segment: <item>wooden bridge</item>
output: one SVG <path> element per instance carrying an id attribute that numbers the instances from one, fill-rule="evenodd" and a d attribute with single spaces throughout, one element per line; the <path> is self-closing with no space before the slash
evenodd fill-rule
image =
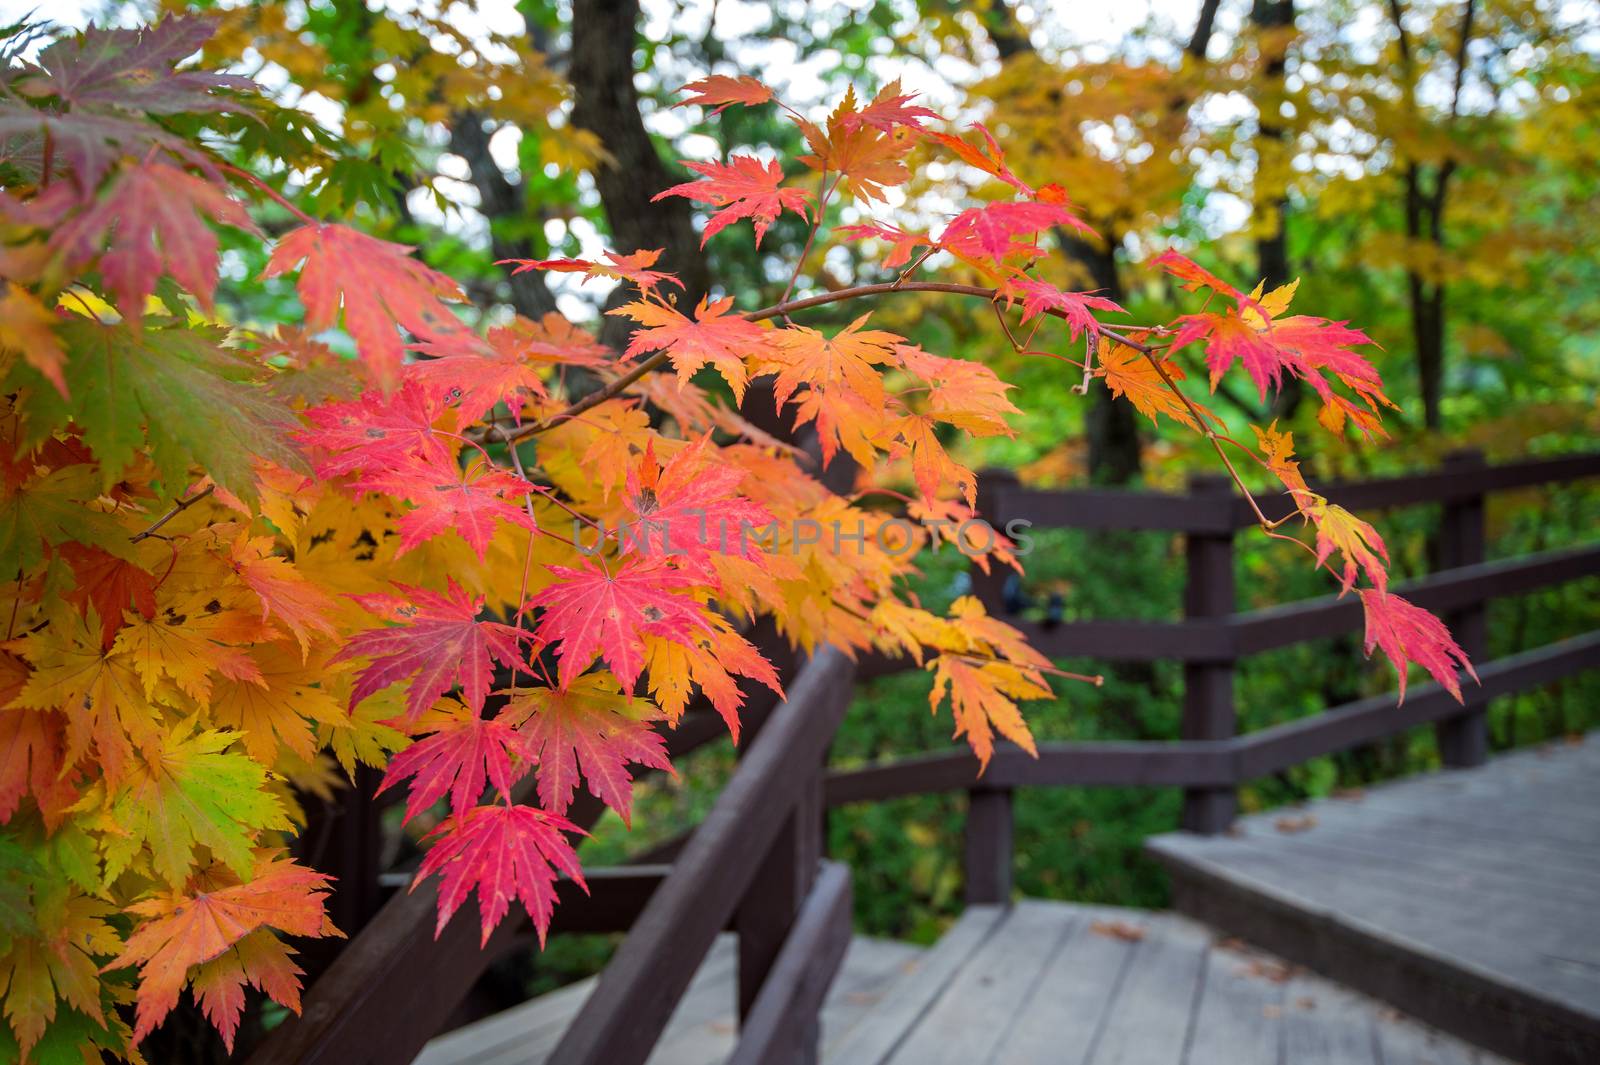
<path id="1" fill-rule="evenodd" d="M 1183 735 L 1167 742 L 1042 744 L 1039 758 L 1001 749 L 981 779 L 970 753 L 952 750 L 844 772 L 828 770 L 825 754 L 859 675 L 889 668 L 827 649 L 797 664 L 770 632 L 754 634 L 791 681 L 781 707 L 752 693 L 740 766 L 701 824 L 681 842 L 627 866 L 589 871 L 591 895 L 564 889 L 551 932 L 628 931 L 602 976 L 447 1032 L 477 978 L 497 956 L 532 949 L 528 929 L 508 919 L 482 952 L 471 920 L 456 919 L 434 940 L 432 886 L 385 898 L 370 834 L 377 807 L 362 793 L 316 837 L 342 879 L 334 919 L 361 930 L 307 991 L 304 1015 L 277 1028 L 249 1059 L 250 1065 L 753 1063 L 1231 1063 L 1589 1063 L 1600 1061 L 1600 799 L 1600 741 L 1487 759 L 1487 702 L 1600 665 L 1600 630 L 1487 661 L 1486 602 L 1600 574 L 1600 543 L 1488 562 L 1484 494 L 1600 475 L 1600 454 L 1490 466 L 1461 454 L 1436 472 L 1330 488 L 1329 498 L 1357 509 L 1443 503 L 1440 571 L 1394 590 L 1446 616 L 1483 678 L 1462 707 L 1434 685 L 1414 686 L 1401 708 L 1387 694 L 1253 733 L 1236 735 L 1232 669 L 1244 655 L 1360 628 L 1359 606 L 1331 598 L 1236 614 L 1231 538 L 1252 520 L 1246 503 L 1204 478 L 1182 497 L 1110 492 L 1034 493 L 989 477 L 980 504 L 989 518 L 1101 529 L 1163 529 L 1186 534 L 1189 575 L 1183 621 L 1077 623 L 1029 633 L 1047 655 L 1184 661 Z M 1182 786 L 1185 830 L 1149 844 L 1173 874 L 1176 914 L 1014 899 L 1010 808 L 1016 787 Z M 849 872 L 824 855 L 822 824 L 826 807 L 936 791 L 967 792 L 967 913 L 930 949 L 852 937 Z M 1436 728 L 1445 771 L 1297 810 L 1237 819 L 1238 786 L 1324 754 L 1356 747 L 1423 724 Z M 717 739 L 715 715 L 702 707 L 667 737 L 675 755 Z M 573 810 L 580 824 L 594 823 L 601 808 L 590 800 Z M 980 594 L 998 610 L 999 587 L 975 580 Z"/>

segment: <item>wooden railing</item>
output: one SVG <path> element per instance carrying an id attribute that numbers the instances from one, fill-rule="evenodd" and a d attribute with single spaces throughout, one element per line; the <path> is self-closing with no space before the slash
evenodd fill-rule
<path id="1" fill-rule="evenodd" d="M 823 784 L 826 751 L 851 699 L 854 663 L 835 650 L 825 649 L 797 669 L 785 648 L 765 626 L 754 639 L 789 679 L 787 700 L 775 708 L 755 690 L 747 694 L 743 756 L 728 785 L 671 865 L 647 864 L 586 870 L 589 894 L 563 883 L 550 933 L 631 931 L 550 1061 L 597 1064 L 643 1062 L 719 932 L 730 929 L 738 936 L 738 1004 L 742 1025 L 734 1062 L 799 1063 L 814 1059 L 820 1002 L 842 958 L 850 936 L 850 882 L 846 869 L 822 860 Z M 507 918 L 482 950 L 470 919 L 454 920 L 434 937 L 435 890 L 426 881 L 413 892 L 395 894 L 308 990 L 302 1014 L 274 1031 L 247 1061 L 254 1065 L 405 1065 L 444 1027 L 475 981 L 496 958 L 530 946 L 525 914 Z M 702 706 L 667 736 L 674 759 L 724 734 L 713 711 Z M 601 807 L 588 797 L 568 814 L 585 827 L 597 819 Z"/>
<path id="2" fill-rule="evenodd" d="M 1255 510 L 1220 477 L 1195 477 L 1186 496 L 1099 490 L 1046 492 L 1023 488 L 1005 474 L 990 474 L 980 481 L 980 509 L 996 528 L 1020 518 L 1039 528 L 1172 531 L 1185 534 L 1187 571 L 1182 621 L 1081 621 L 1048 626 L 1008 618 L 1045 654 L 1131 661 L 1180 660 L 1185 671 L 1181 737 L 1165 742 L 1043 743 L 1036 759 L 1013 747 L 1001 747 L 981 779 L 971 753 L 952 749 L 828 775 L 828 805 L 875 801 L 937 791 L 967 790 L 967 902 L 999 903 L 1010 899 L 1012 795 L 1019 786 L 1182 786 L 1182 827 L 1205 834 L 1224 832 L 1234 820 L 1238 786 L 1319 756 L 1339 752 L 1427 723 L 1436 727 L 1442 760 L 1451 767 L 1476 766 L 1487 756 L 1487 702 L 1600 664 L 1600 630 L 1488 662 L 1487 601 L 1600 574 L 1600 542 L 1506 560 L 1486 561 L 1485 496 L 1490 493 L 1600 476 L 1600 453 L 1488 466 L 1475 451 L 1451 454 L 1438 472 L 1327 486 L 1329 500 L 1357 510 L 1443 503 L 1438 572 L 1392 590 L 1443 616 L 1479 670 L 1481 685 L 1466 685 L 1463 705 L 1435 684 L 1413 685 L 1399 707 L 1392 693 L 1351 702 L 1303 719 L 1238 735 L 1233 679 L 1238 662 L 1251 654 L 1362 629 L 1362 610 L 1353 597 L 1330 596 L 1240 614 L 1235 608 L 1233 537 L 1255 523 Z M 993 613 L 1003 613 L 1002 574 L 973 572 L 974 590 Z M 1260 497 L 1263 509 L 1283 508 L 1282 498 Z"/>
<path id="3" fill-rule="evenodd" d="M 1013 791 L 1021 786 L 1182 786 L 1185 826 L 1204 833 L 1224 830 L 1234 815 L 1234 790 L 1246 781 L 1422 724 L 1435 724 L 1447 763 L 1471 766 L 1486 756 L 1486 702 L 1600 664 L 1600 631 L 1486 663 L 1485 603 L 1600 572 L 1600 543 L 1497 562 L 1485 561 L 1484 494 L 1600 475 L 1600 454 L 1488 466 L 1476 455 L 1454 455 L 1439 472 L 1330 487 L 1328 497 L 1356 509 L 1443 502 L 1442 572 L 1395 588 L 1423 606 L 1444 612 L 1483 679 L 1462 707 L 1436 685 L 1414 686 L 1400 707 L 1391 693 L 1342 705 L 1304 719 L 1238 736 L 1233 694 L 1234 668 L 1248 654 L 1360 629 L 1360 606 L 1332 597 L 1244 613 L 1234 611 L 1233 535 L 1253 522 L 1252 509 L 1215 479 L 1197 478 L 1186 496 L 1096 491 L 1042 493 L 993 475 L 982 482 L 981 510 L 997 527 L 1021 517 L 1040 527 L 1166 530 L 1185 534 L 1188 571 L 1183 620 L 1174 622 L 1079 621 L 1052 628 L 1018 624 L 1044 653 L 1141 661 L 1180 659 L 1185 683 L 1182 736 L 1169 742 L 1043 743 L 1036 759 L 1013 747 L 1000 748 L 982 777 L 970 752 L 949 750 L 847 771 L 825 772 L 826 751 L 849 703 L 857 666 L 828 648 L 800 667 L 769 625 L 751 635 L 787 679 L 789 698 L 777 708 L 761 688 L 748 693 L 745 748 L 733 777 L 699 827 L 625 868 L 588 870 L 589 895 L 563 884 L 550 933 L 631 930 L 549 1061 L 569 1065 L 637 1065 L 645 1060 L 719 931 L 738 936 L 738 1064 L 804 1065 L 817 1057 L 817 1011 L 850 936 L 849 876 L 823 856 L 823 810 L 829 806 L 941 791 L 967 791 L 966 871 L 969 902 L 1006 902 L 1011 896 Z M 526 919 L 508 918 L 481 951 L 471 917 L 458 916 L 434 938 L 435 891 L 428 883 L 391 897 L 308 990 L 303 1015 L 279 1027 L 248 1060 L 251 1065 L 404 1065 L 448 1022 L 474 982 L 497 957 L 530 947 Z M 675 758 L 722 735 L 714 711 L 702 706 L 666 737 Z M 569 815 L 583 827 L 599 818 L 599 803 L 584 795 Z M 975 591 L 998 612 L 1000 584 L 975 573 Z"/>

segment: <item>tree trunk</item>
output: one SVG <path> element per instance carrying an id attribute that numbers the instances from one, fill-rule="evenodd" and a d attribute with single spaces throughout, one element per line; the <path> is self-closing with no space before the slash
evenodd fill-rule
<path id="1" fill-rule="evenodd" d="M 1257 152 L 1258 166 L 1254 209 L 1258 218 L 1270 218 L 1272 229 L 1256 239 L 1259 276 L 1268 292 L 1292 280 L 1287 244 L 1287 215 L 1289 203 L 1285 190 L 1272 187 L 1277 181 L 1271 175 L 1277 171 L 1289 146 L 1278 109 L 1283 97 L 1287 46 L 1281 33 L 1293 26 L 1295 17 L 1294 0 L 1254 0 L 1250 16 L 1253 26 L 1268 39 L 1263 45 L 1272 49 L 1263 69 Z M 1304 398 L 1304 388 L 1300 379 L 1290 376 L 1285 379 L 1273 405 L 1273 415 L 1285 419 L 1292 418 Z"/>
<path id="2" fill-rule="evenodd" d="M 451 124 L 450 150 L 467 162 L 473 184 L 479 195 L 479 210 L 490 225 L 492 255 L 495 260 L 543 258 L 543 250 L 525 238 L 508 238 L 496 223 L 531 213 L 531 208 L 525 203 L 520 184 L 511 181 L 494 160 L 489 150 L 490 134 L 484 127 L 482 116 L 471 111 L 455 116 Z M 557 308 L 542 271 L 527 271 L 508 277 L 512 307 L 521 315 L 536 319 Z"/>
<path id="3" fill-rule="evenodd" d="M 689 201 L 675 197 L 652 204 L 651 196 L 684 179 L 672 173 L 658 153 L 641 117 L 633 63 L 639 7 L 638 0 L 574 0 L 572 12 L 572 49 L 570 76 L 575 92 L 573 122 L 598 136 L 610 158 L 595 168 L 594 175 L 616 249 L 625 253 L 643 249 L 663 248 L 660 267 L 676 272 L 685 285 L 685 301 L 697 301 L 709 289 L 709 272 L 693 225 Z M 621 319 L 608 316 L 601 331 L 601 340 L 614 344 L 625 338 L 630 326 Z M 612 306 L 627 298 L 623 287 L 611 298 Z"/>

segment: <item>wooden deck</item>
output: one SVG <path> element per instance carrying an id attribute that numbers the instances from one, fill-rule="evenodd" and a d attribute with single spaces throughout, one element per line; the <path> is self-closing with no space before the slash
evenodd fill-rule
<path id="1" fill-rule="evenodd" d="M 1404 780 L 1355 796 L 1247 818 L 1228 836 L 1168 835 L 1151 841 L 1151 850 L 1173 871 L 1177 907 L 1214 927 L 1260 944 L 1350 986 L 1372 993 L 1465 1038 L 1526 1062 L 1600 1063 L 1600 734 L 1584 742 L 1504 755 L 1479 768 Z"/>
<path id="2" fill-rule="evenodd" d="M 597 982 L 592 977 L 434 1039 L 417 1059 L 415 1065 L 527 1065 L 545 1061 Z M 735 1013 L 735 937 L 721 935 L 698 972 L 649 1059 L 649 1065 L 709 1065 L 722 1060 L 733 1050 L 737 1028 Z M 855 937 L 824 1006 L 821 1019 L 825 1038 L 846 1034 L 874 1011 L 889 987 L 914 968 L 924 949 L 890 940 Z"/>
<path id="3" fill-rule="evenodd" d="M 822 1014 L 823 1060 L 831 1065 L 1375 1065 L 1502 1065 L 1501 1060 L 1410 1020 L 1396 1011 L 1172 914 L 1025 900 L 1010 908 L 971 907 L 932 949 L 857 937 Z M 432 1041 L 416 1065 L 521 1065 L 543 1060 L 594 984 L 585 981 Z M 730 1053 L 735 1032 L 732 942 L 723 936 L 706 961 L 650 1059 L 651 1065 L 713 1065 Z"/>

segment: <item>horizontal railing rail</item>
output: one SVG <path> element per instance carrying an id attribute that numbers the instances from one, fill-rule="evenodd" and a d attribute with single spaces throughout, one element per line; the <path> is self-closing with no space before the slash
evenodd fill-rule
<path id="1" fill-rule="evenodd" d="M 1118 530 L 1218 534 L 1241 530 L 1256 525 L 1256 514 L 1249 502 L 1236 495 L 1205 495 L 1105 489 L 1048 490 L 1021 486 L 1005 471 L 985 471 L 993 484 L 988 519 L 999 527 L 1014 519 L 1028 520 L 1035 528 L 1068 528 L 1098 531 Z M 1316 489 L 1331 502 L 1356 510 L 1457 502 L 1482 495 L 1600 476 L 1600 451 L 1563 456 L 1520 460 L 1483 467 L 1442 470 L 1357 481 L 1333 481 Z M 1255 504 L 1267 510 L 1288 510 L 1287 497 L 1281 493 L 1256 493 Z"/>
<path id="2" fill-rule="evenodd" d="M 1090 741 L 1039 744 L 1037 758 L 1009 743 L 998 747 L 985 770 L 969 750 L 954 750 L 911 756 L 858 768 L 834 769 L 827 776 L 824 795 L 828 806 L 887 801 L 921 794 L 976 790 L 994 791 L 1028 787 L 1234 787 L 1328 753 L 1346 750 L 1419 725 L 1430 724 L 1463 711 L 1452 695 L 1434 682 L 1414 685 L 1400 704 L 1390 692 L 1344 704 L 1311 716 L 1217 741 Z M 1481 699 L 1514 694 L 1561 678 L 1584 668 L 1600 668 L 1600 632 L 1593 632 L 1493 661 L 1479 669 Z"/>
<path id="3" fill-rule="evenodd" d="M 1592 632 L 1489 662 L 1486 604 L 1600 574 L 1600 543 L 1583 544 L 1509 559 L 1486 560 L 1485 495 L 1600 476 L 1600 452 L 1488 465 L 1477 452 L 1457 452 L 1437 471 L 1327 486 L 1326 497 L 1355 510 L 1443 503 L 1437 546 L 1439 572 L 1393 585 L 1390 590 L 1442 615 L 1478 668 L 1481 685 L 1468 684 L 1461 703 L 1437 684 L 1414 685 L 1402 704 L 1390 693 L 1332 707 L 1312 716 L 1241 735 L 1237 731 L 1233 688 L 1236 663 L 1252 655 L 1313 640 L 1362 631 L 1363 611 L 1357 597 L 1333 595 L 1261 609 L 1236 611 L 1233 535 L 1255 523 L 1255 509 L 1222 478 L 1196 477 L 1184 496 L 1098 490 L 1052 492 L 1022 487 L 1004 470 L 980 478 L 979 511 L 996 528 L 1022 518 L 1036 527 L 1184 532 L 1187 567 L 1183 619 L 1175 621 L 1086 620 L 1047 625 L 1008 617 L 1036 649 L 1054 658 L 1085 657 L 1113 661 L 1177 660 L 1184 665 L 1184 704 L 1179 738 L 1168 741 L 1044 743 L 1035 758 L 1011 745 L 1000 746 L 982 777 L 975 757 L 962 750 L 918 755 L 830 772 L 824 794 L 829 805 L 882 801 L 923 793 L 965 791 L 968 796 L 966 866 L 968 903 L 1000 903 L 1010 898 L 1012 796 L 1016 788 L 1074 786 L 1183 787 L 1183 827 L 1203 833 L 1225 832 L 1235 816 L 1237 787 L 1317 757 L 1370 743 L 1419 725 L 1434 725 L 1446 766 L 1471 766 L 1487 753 L 1486 703 L 1600 665 L 1600 633 Z M 973 570 L 973 588 L 992 613 L 1005 614 L 1004 575 Z M 892 672 L 895 664 L 874 658 L 862 663 L 864 676 Z"/>

